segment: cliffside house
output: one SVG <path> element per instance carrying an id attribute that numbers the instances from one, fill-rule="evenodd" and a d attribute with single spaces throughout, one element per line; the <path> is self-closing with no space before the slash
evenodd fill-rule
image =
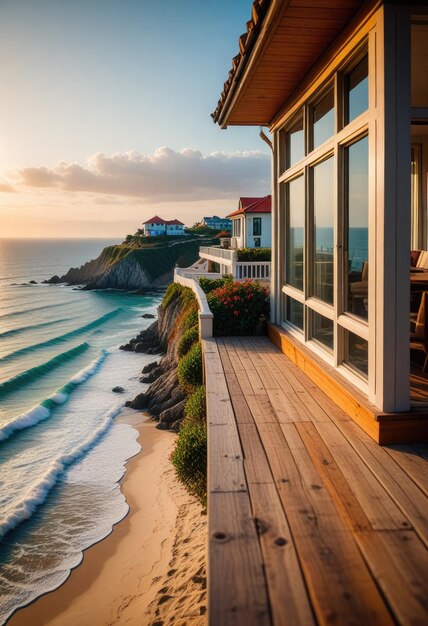
<path id="1" fill-rule="evenodd" d="M 336 395 L 364 398 L 378 429 L 378 413 L 401 413 L 403 427 L 426 431 L 426 422 L 410 410 L 428 401 L 428 380 L 424 380 L 416 355 L 411 369 L 409 342 L 410 294 L 428 288 L 428 274 L 410 276 L 410 249 L 427 250 L 428 108 L 428 2 L 405 3 L 382 1 L 321 2 L 315 11 L 310 0 L 290 1 L 261 0 L 253 3 L 253 19 L 240 41 L 240 48 L 212 119 L 221 126 L 242 125 L 267 125 L 272 137 L 273 158 L 272 261 L 272 325 L 269 333 L 275 342 L 320 364 L 334 382 Z M 421 354 L 428 351 L 428 322 L 418 328 Z"/>
<path id="2" fill-rule="evenodd" d="M 143 232 L 145 236 L 177 236 L 184 235 L 184 224 L 180 221 L 176 219 L 172 220 L 164 220 L 157 215 L 143 223 Z"/>
<path id="3" fill-rule="evenodd" d="M 245 248 L 271 247 L 272 237 L 271 212 L 271 194 L 264 197 L 241 197 L 239 200 L 239 205 L 237 210 L 228 216 L 232 222 L 232 240 L 231 247 L 236 249 Z"/>
<path id="4" fill-rule="evenodd" d="M 228 218 L 223 218 L 215 215 L 211 217 L 203 217 L 202 221 L 202 225 L 214 229 L 225 230 L 230 231 L 232 226 L 232 221 Z"/>

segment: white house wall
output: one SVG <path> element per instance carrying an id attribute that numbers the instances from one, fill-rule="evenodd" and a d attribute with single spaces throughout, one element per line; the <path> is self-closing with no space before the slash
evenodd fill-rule
<path id="1" fill-rule="evenodd" d="M 261 218 L 261 242 L 260 247 L 271 247 L 272 239 L 272 223 L 271 214 L 262 213 L 260 214 L 252 213 L 245 215 L 245 219 L 246 225 L 245 229 L 246 233 L 246 243 L 245 247 L 255 248 L 254 239 L 259 237 L 257 236 L 253 236 L 253 218 Z"/>

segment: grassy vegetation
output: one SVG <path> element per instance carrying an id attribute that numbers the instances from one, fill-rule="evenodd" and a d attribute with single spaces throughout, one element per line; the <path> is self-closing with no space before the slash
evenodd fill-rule
<path id="1" fill-rule="evenodd" d="M 171 455 L 171 459 L 178 477 L 183 483 L 189 491 L 200 499 L 205 506 L 206 502 L 206 496 L 207 456 L 207 439 L 206 424 L 188 420 L 184 420 L 178 436 L 175 448 Z"/>
<path id="2" fill-rule="evenodd" d="M 193 392 L 196 387 L 202 384 L 203 380 L 202 369 L 202 351 L 200 341 L 199 343 L 194 344 L 187 354 L 180 359 L 177 370 L 179 383 L 183 390 L 189 393 Z"/>
<path id="3" fill-rule="evenodd" d="M 178 347 L 178 354 L 180 358 L 186 355 L 194 344 L 199 340 L 199 326 L 193 326 L 185 331 L 182 336 L 179 342 Z"/>

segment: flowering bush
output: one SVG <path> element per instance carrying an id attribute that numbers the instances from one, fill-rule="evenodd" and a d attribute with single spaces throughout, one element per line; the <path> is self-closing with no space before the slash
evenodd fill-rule
<path id="1" fill-rule="evenodd" d="M 262 316 L 268 316 L 269 310 L 268 290 L 250 279 L 244 282 L 227 282 L 222 286 L 210 292 L 207 296 L 209 306 L 214 316 L 214 332 L 215 336 L 240 335 L 254 335 L 260 333 L 260 324 Z"/>
<path id="2" fill-rule="evenodd" d="M 223 286 L 229 282 L 233 282 L 233 278 L 230 274 L 228 274 L 219 279 L 213 279 L 202 277 L 199 280 L 199 284 L 205 294 L 207 294 L 216 289 Z"/>

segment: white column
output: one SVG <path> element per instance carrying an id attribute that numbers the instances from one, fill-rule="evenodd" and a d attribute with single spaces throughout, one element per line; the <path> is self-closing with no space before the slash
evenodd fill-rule
<path id="1" fill-rule="evenodd" d="M 370 395 L 377 406 L 385 411 L 395 412 L 409 410 L 409 385 L 410 363 L 409 337 L 410 283 L 409 275 L 410 223 L 411 218 L 410 201 L 410 18 L 406 7 L 386 4 L 379 11 L 379 20 L 371 50 L 375 52 L 375 76 L 371 75 L 370 80 L 375 89 L 371 94 L 376 103 L 376 115 L 370 127 L 371 138 L 370 163 L 370 184 L 375 186 L 375 214 L 371 222 L 371 248 L 375 255 L 375 267 L 370 280 L 369 302 L 370 310 L 370 333 L 369 346 L 372 353 L 375 345 L 375 362 L 370 373 Z"/>

